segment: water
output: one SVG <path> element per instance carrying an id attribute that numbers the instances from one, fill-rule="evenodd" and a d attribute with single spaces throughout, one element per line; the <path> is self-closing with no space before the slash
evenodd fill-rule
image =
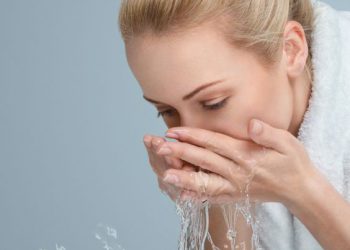
<path id="1" fill-rule="evenodd" d="M 99 241 L 101 242 L 103 249 L 108 250 L 126 250 L 123 246 L 118 243 L 118 241 L 117 230 L 112 227 L 104 225 L 100 223 L 99 225 L 98 223 L 98 229 L 96 233 L 95 234 L 95 238 Z"/>
<path id="2" fill-rule="evenodd" d="M 65 250 L 67 249 L 63 246 L 56 243 L 55 248 L 55 250 Z M 46 250 L 42 248 L 41 248 L 38 250 Z"/>
<path id="3" fill-rule="evenodd" d="M 176 203 L 177 208 L 176 213 L 180 216 L 181 224 L 179 243 L 178 249 L 185 250 L 197 250 L 204 249 L 205 240 L 207 236 L 208 232 L 208 222 L 209 224 L 208 215 L 208 208 L 207 204 L 202 202 L 198 200 L 177 200 Z"/>
<path id="4" fill-rule="evenodd" d="M 256 210 L 260 204 L 250 200 L 249 189 L 251 183 L 256 173 L 257 160 L 250 160 L 247 168 L 251 171 L 246 175 L 245 182 L 239 187 L 240 193 L 240 199 L 237 201 L 227 202 L 219 204 L 214 204 L 219 206 L 226 226 L 226 234 L 229 244 L 224 244 L 221 249 L 217 246 L 209 232 L 209 226 L 210 220 L 209 215 L 209 211 L 212 205 L 206 198 L 204 194 L 200 194 L 197 198 L 180 199 L 180 193 L 175 188 L 172 192 L 177 193 L 177 198 L 175 203 L 176 207 L 176 213 L 180 216 L 181 228 L 178 243 L 178 250 L 204 250 L 206 241 L 211 245 L 213 250 L 262 250 L 259 240 L 259 229 L 260 231 L 259 221 L 256 217 Z M 118 237 L 117 230 L 110 226 L 99 223 L 96 231 L 94 235 L 97 240 L 101 243 L 101 249 L 108 250 L 127 250 L 118 243 Z M 251 233 L 251 239 L 242 239 L 243 232 L 241 232 L 237 229 L 242 229 L 242 221 Z M 68 250 L 63 246 L 56 244 L 56 250 Z M 208 183 L 208 178 L 195 181 L 201 181 L 204 186 Z M 200 172 L 199 177 L 208 177 Z M 263 149 L 263 158 L 266 154 L 265 147 Z M 168 247 L 164 246 L 165 250 Z"/>
<path id="5" fill-rule="evenodd" d="M 209 211 L 211 204 L 207 201 L 202 202 L 201 199 L 189 199 L 183 200 L 177 199 L 176 203 L 176 212 L 179 216 L 181 221 L 181 228 L 178 243 L 178 250 L 204 250 L 206 239 L 214 250 L 246 250 L 250 249 L 255 250 L 260 250 L 262 249 L 259 243 L 258 231 L 259 229 L 259 222 L 255 217 L 255 212 L 254 211 L 256 204 L 249 201 L 249 195 L 246 195 L 245 199 L 239 202 L 220 204 L 220 206 L 225 222 L 227 230 L 226 236 L 230 243 L 230 245 L 224 245 L 222 249 L 216 246 L 209 232 Z M 117 230 L 112 227 L 104 225 L 100 223 L 97 227 L 97 230 L 94 235 L 96 240 L 97 240 L 102 244 L 100 249 L 109 250 L 126 250 L 118 241 L 118 237 Z M 240 215 L 243 218 L 252 231 L 251 242 L 237 241 L 237 237 L 239 233 L 236 226 Z M 56 250 L 68 250 L 63 245 L 56 244 Z M 38 250 L 46 250 L 42 248 Z"/>
<path id="6" fill-rule="evenodd" d="M 208 201 L 203 202 L 198 199 L 178 200 L 176 203 L 176 211 L 181 220 L 181 227 L 178 245 L 178 250 L 204 250 L 206 239 L 210 243 L 213 250 L 233 249 L 246 250 L 251 249 L 260 250 L 262 249 L 259 243 L 259 222 L 256 218 L 255 213 L 256 204 L 249 201 L 249 195 L 244 201 L 221 204 L 220 206 L 225 222 L 227 230 L 226 236 L 230 243 L 230 245 L 224 245 L 222 249 L 217 246 L 213 240 L 209 232 L 209 210 L 211 205 Z M 252 230 L 252 236 L 250 242 L 241 241 L 237 241 L 237 237 L 240 233 L 236 226 L 240 215 L 243 218 L 247 226 Z"/>
<path id="7" fill-rule="evenodd" d="M 118 234 L 116 229 L 110 226 L 99 223 L 96 230 L 94 235 L 96 240 L 100 242 L 102 247 L 98 249 L 111 250 L 126 250 L 118 241 Z M 63 246 L 59 244 L 56 243 L 55 248 L 55 250 L 68 250 Z M 38 250 L 45 250 L 47 249 L 41 248 Z"/>
<path id="8" fill-rule="evenodd" d="M 178 245 L 178 250 L 205 250 L 205 240 L 209 242 L 213 250 L 224 250 L 228 249 L 235 250 L 262 250 L 259 240 L 259 234 L 260 226 L 256 214 L 256 210 L 259 205 L 257 202 L 250 201 L 249 192 L 250 185 L 256 173 L 256 168 L 258 161 L 253 159 L 249 161 L 249 167 L 250 171 L 246 176 L 246 181 L 243 185 L 243 187 L 239 187 L 241 196 L 239 201 L 226 202 L 219 205 L 226 225 L 226 237 L 230 244 L 224 244 L 220 249 L 214 242 L 209 232 L 209 210 L 211 206 L 209 201 L 202 202 L 202 197 L 183 199 L 178 198 L 176 201 L 176 211 L 180 218 L 181 222 L 181 227 Z M 239 240 L 240 233 L 238 229 L 237 224 L 241 223 L 239 228 L 243 229 L 241 221 L 245 222 L 246 226 L 252 235 L 250 240 Z M 262 157 L 265 157 L 267 149 L 263 148 L 262 153 Z"/>
<path id="9" fill-rule="evenodd" d="M 236 202 L 221 204 L 222 213 L 225 219 L 227 230 L 226 237 L 230 240 L 230 245 L 225 245 L 222 249 L 216 246 L 209 232 L 209 211 L 211 204 L 207 201 L 202 202 L 201 199 L 192 199 L 182 200 L 178 199 L 176 202 L 176 211 L 180 218 L 181 222 L 181 228 L 178 243 L 178 250 L 204 250 L 206 239 L 210 243 L 213 250 L 224 250 L 228 249 L 243 250 L 249 250 L 247 246 L 252 245 L 251 249 L 261 250 L 258 237 L 258 222 L 255 218 L 252 204 L 249 200 L 248 194 L 242 202 Z M 101 243 L 101 250 L 126 250 L 119 242 L 118 234 L 116 229 L 110 226 L 99 223 L 94 234 L 95 239 Z M 239 233 L 236 228 L 236 224 L 239 216 L 243 216 L 248 226 L 251 226 L 253 232 L 251 242 L 240 242 L 236 241 L 236 238 Z M 56 243 L 55 250 L 68 250 L 63 246 Z M 41 248 L 38 250 L 47 250 L 42 248 Z"/>
<path id="10" fill-rule="evenodd" d="M 202 202 L 201 199 L 192 199 L 182 200 L 178 199 L 176 202 L 176 211 L 180 218 L 181 222 L 181 228 L 178 243 L 178 250 L 204 250 L 206 240 L 210 243 L 213 250 L 224 250 L 228 249 L 243 250 L 249 250 L 247 246 L 251 245 L 251 249 L 261 250 L 262 249 L 259 245 L 258 230 L 258 222 L 255 218 L 253 209 L 255 207 L 253 203 L 249 202 L 249 197 L 248 194 L 242 202 L 235 202 L 222 204 L 220 205 L 227 229 L 226 237 L 230 240 L 230 245 L 224 245 L 222 249 L 216 246 L 209 232 L 209 210 L 211 205 L 208 201 Z M 101 244 L 101 250 L 126 250 L 119 242 L 117 230 L 110 226 L 99 223 L 94 236 Z M 236 240 L 238 233 L 236 226 L 239 215 L 245 219 L 247 225 L 252 228 L 252 235 L 251 242 L 237 241 Z M 55 250 L 68 250 L 63 246 L 56 243 Z M 41 248 L 38 250 L 46 250 Z"/>

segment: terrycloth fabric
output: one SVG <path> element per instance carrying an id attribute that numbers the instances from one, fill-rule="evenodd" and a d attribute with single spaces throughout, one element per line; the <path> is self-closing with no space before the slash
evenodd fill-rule
<path id="1" fill-rule="evenodd" d="M 313 42 L 312 46 L 314 75 L 311 98 L 297 137 L 305 147 L 314 165 L 327 177 L 329 181 L 344 198 L 350 201 L 350 71 L 350 12 L 339 11 L 320 1 L 313 1 L 315 13 L 315 28 L 313 34 Z M 261 223 L 260 239 L 264 250 L 317 250 L 322 248 L 305 226 L 280 203 L 263 203 L 258 213 Z M 327 196 L 323 202 L 327 203 Z"/>

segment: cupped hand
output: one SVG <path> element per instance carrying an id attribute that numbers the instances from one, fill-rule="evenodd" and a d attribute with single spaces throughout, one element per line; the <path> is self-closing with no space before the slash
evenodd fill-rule
<path id="1" fill-rule="evenodd" d="M 198 170 L 195 166 L 185 161 L 173 156 L 163 156 L 156 153 L 162 145 L 166 140 L 162 137 L 150 135 L 145 135 L 143 139 L 148 155 L 150 164 L 154 172 L 157 176 L 158 185 L 162 192 L 168 195 L 172 201 L 176 202 L 177 198 L 183 199 L 187 197 L 193 197 L 194 192 L 181 188 L 179 188 L 171 184 L 167 183 L 163 181 L 165 171 L 171 168 L 178 169 L 182 169 L 183 171 L 194 172 Z"/>
<path id="2" fill-rule="evenodd" d="M 316 170 L 302 144 L 290 133 L 286 130 L 275 128 L 268 124 L 252 119 L 248 131 L 251 141 L 239 140 L 227 135 L 203 129 L 187 127 L 170 128 L 166 137 L 175 138 L 181 140 L 176 142 L 164 142 L 158 151 L 158 155 L 163 155 L 176 157 L 208 171 L 204 172 L 187 172 L 180 169 L 166 169 L 164 181 L 180 188 L 191 190 L 198 196 L 205 197 L 215 203 L 236 201 L 242 199 L 244 194 L 249 194 L 250 200 L 261 201 L 276 201 L 284 203 L 290 202 L 302 194 L 303 190 L 307 185 L 307 181 L 314 176 Z M 253 128 L 256 123 L 255 132 Z"/>

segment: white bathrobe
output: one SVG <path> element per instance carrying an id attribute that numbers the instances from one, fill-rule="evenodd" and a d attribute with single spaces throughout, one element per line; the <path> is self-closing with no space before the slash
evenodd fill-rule
<path id="1" fill-rule="evenodd" d="M 336 10 L 321 1 L 313 1 L 316 16 L 312 47 L 314 74 L 314 79 L 309 106 L 305 114 L 297 137 L 305 147 L 315 167 L 320 170 L 343 197 L 350 201 L 350 76 L 350 12 Z M 258 213 L 261 223 L 260 239 L 263 249 L 268 250 L 310 250 L 323 249 L 306 227 L 281 204 L 269 202 L 263 204 Z M 327 203 L 327 197 L 324 197 L 324 202 Z"/>

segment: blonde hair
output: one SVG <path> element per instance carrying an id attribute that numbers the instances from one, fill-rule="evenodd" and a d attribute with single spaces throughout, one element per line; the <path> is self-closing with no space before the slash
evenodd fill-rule
<path id="1" fill-rule="evenodd" d="M 215 23 L 215 27 L 222 32 L 229 43 L 240 48 L 247 49 L 253 52 L 263 61 L 265 66 L 271 65 L 278 60 L 282 43 L 284 27 L 287 21 L 292 20 L 296 21 L 302 25 L 308 45 L 309 54 L 306 63 L 305 69 L 310 80 L 313 80 L 312 57 L 311 45 L 312 43 L 312 33 L 314 22 L 314 16 L 312 4 L 309 0 L 122 0 L 119 15 L 119 29 L 125 43 L 133 37 L 151 32 L 152 34 L 160 36 L 175 32 L 179 32 L 184 31 L 190 28 L 194 28 L 205 22 L 211 22 Z"/>

